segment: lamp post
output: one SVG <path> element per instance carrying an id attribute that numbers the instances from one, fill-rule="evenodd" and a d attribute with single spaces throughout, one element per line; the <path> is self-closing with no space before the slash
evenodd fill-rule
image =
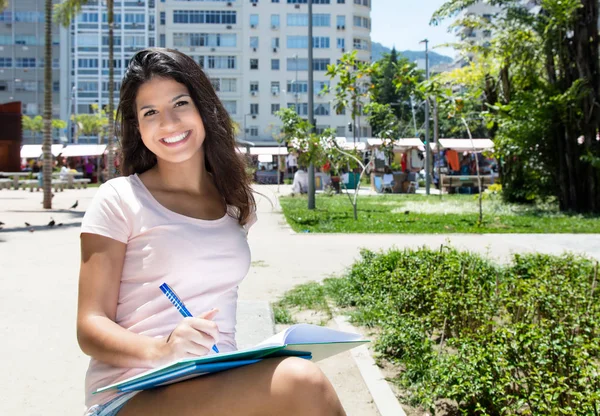
<path id="1" fill-rule="evenodd" d="M 425 168 L 426 192 L 427 196 L 430 194 L 431 178 L 430 174 L 431 156 L 431 149 L 429 141 L 429 97 L 424 97 L 426 98 L 425 107 L 425 138 L 426 144 L 425 149 L 426 153 Z M 429 71 L 428 48 L 429 39 L 425 39 L 419 43 L 425 43 L 425 59 L 426 79 L 429 80 Z"/>
<path id="2" fill-rule="evenodd" d="M 312 126 L 310 134 L 315 127 L 314 116 L 314 99 L 313 70 L 313 41 L 312 0 L 308 0 L 308 78 L 308 119 L 311 126 Z M 311 161 L 308 170 L 308 209 L 315 209 L 315 170 L 313 161 Z"/>

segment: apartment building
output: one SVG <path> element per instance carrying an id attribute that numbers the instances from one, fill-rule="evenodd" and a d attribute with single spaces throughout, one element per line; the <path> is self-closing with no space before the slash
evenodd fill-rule
<path id="1" fill-rule="evenodd" d="M 169 47 L 190 55 L 204 68 L 230 115 L 240 126 L 240 139 L 264 143 L 273 142 L 279 131 L 279 119 L 273 114 L 282 107 L 294 107 L 302 117 L 308 116 L 308 0 L 138 0 L 132 1 L 115 1 L 115 77 L 117 81 L 122 77 L 128 59 L 138 50 L 148 46 Z M 329 81 L 325 74 L 327 65 L 336 62 L 344 52 L 356 49 L 360 60 L 369 61 L 371 56 L 370 21 L 371 0 L 313 0 L 314 112 L 317 129 L 336 128 L 338 136 L 352 136 L 348 126 L 350 114 L 335 114 L 332 94 L 318 94 Z M 91 104 L 107 105 L 108 39 L 105 8 L 102 1 L 90 1 L 69 29 L 61 34 L 62 56 L 61 66 L 70 69 L 61 76 L 61 114 L 65 120 L 73 112 L 81 113 L 91 111 Z M 362 138 L 370 134 L 364 116 L 359 122 Z M 121 84 L 116 82 L 115 101 Z"/>
<path id="2" fill-rule="evenodd" d="M 6 9 L 0 12 L 0 103 L 16 101 L 22 102 L 22 110 L 25 115 L 34 116 L 42 114 L 44 101 L 44 18 L 44 0 L 12 0 Z M 55 24 L 52 35 L 53 61 L 53 117 L 59 118 L 59 59 L 60 53 L 58 28 Z M 25 143 L 31 142 L 30 132 L 25 132 Z"/>

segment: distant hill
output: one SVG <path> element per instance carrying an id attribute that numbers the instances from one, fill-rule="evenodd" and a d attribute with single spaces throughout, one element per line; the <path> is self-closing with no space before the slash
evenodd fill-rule
<path id="1" fill-rule="evenodd" d="M 453 58 L 437 53 L 438 52 L 429 51 L 429 58 L 431 67 L 444 63 L 449 63 L 453 62 Z M 372 60 L 376 61 L 382 58 L 384 53 L 388 53 L 391 52 L 391 48 L 389 48 L 381 44 L 376 42 L 372 42 Z M 418 59 L 425 59 L 425 51 L 412 51 L 408 50 L 406 51 L 398 51 L 399 54 L 404 56 L 412 62 Z"/>

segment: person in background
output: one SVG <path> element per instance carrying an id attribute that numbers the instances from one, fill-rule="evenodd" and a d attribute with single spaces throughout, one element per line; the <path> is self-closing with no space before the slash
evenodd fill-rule
<path id="1" fill-rule="evenodd" d="M 294 175 L 292 186 L 292 194 L 304 194 L 308 192 L 308 174 L 304 167 L 301 165 Z"/>

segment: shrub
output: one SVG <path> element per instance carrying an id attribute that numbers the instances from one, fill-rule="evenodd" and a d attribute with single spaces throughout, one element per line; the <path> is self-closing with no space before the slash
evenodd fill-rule
<path id="1" fill-rule="evenodd" d="M 457 402 L 461 413 L 472 415 L 525 415 L 558 414 L 595 415 L 600 414 L 600 295 L 596 289 L 598 266 L 589 260 L 571 255 L 555 256 L 536 254 L 516 255 L 508 266 L 500 267 L 477 255 L 443 247 L 439 251 L 425 248 L 375 254 L 370 251 L 361 251 L 362 259 L 354 264 L 345 278 L 325 280 L 325 290 L 341 307 L 353 307 L 352 316 L 358 323 L 382 329 L 374 348 L 382 355 L 401 364 L 403 369 L 399 381 L 410 394 L 411 402 L 433 410 L 435 402 L 440 399 L 451 399 Z"/>

